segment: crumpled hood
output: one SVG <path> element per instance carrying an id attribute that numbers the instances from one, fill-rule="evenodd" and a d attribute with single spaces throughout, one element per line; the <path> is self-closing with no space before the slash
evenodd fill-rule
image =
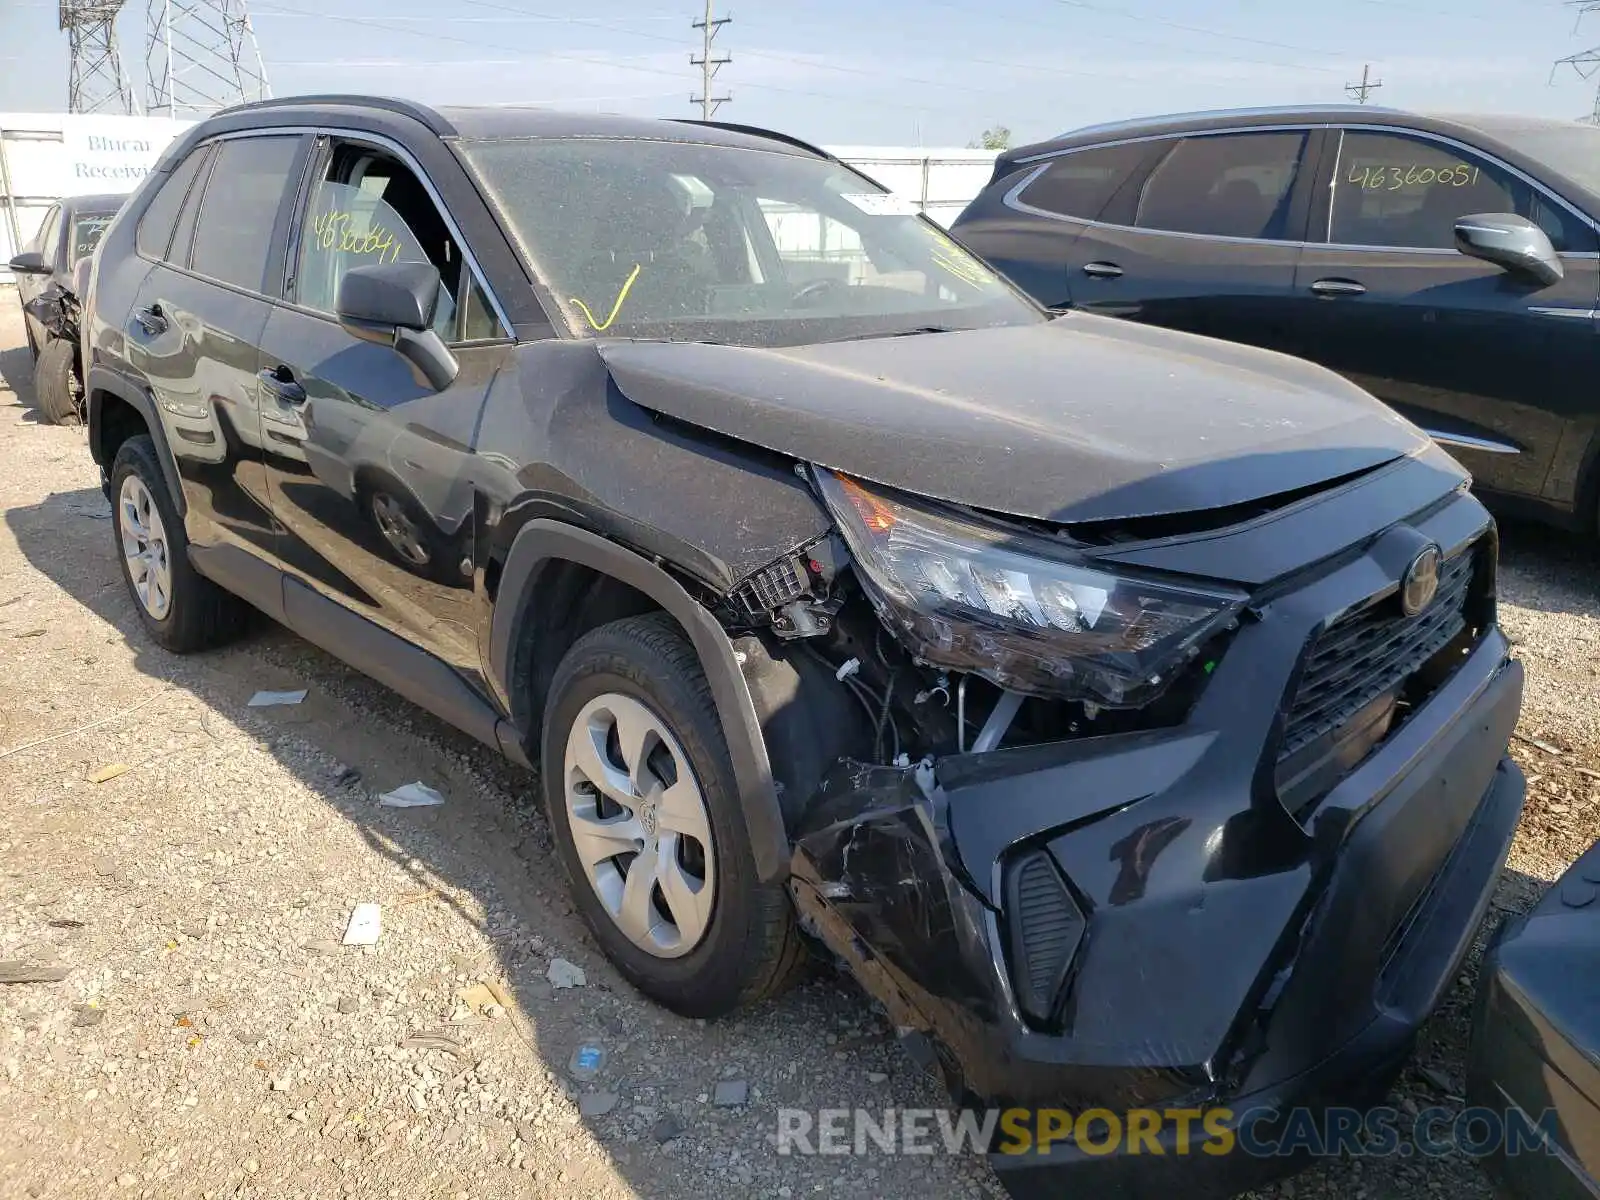
<path id="1" fill-rule="evenodd" d="M 1313 364 L 1243 346 L 1075 312 L 1040 325 L 762 349 L 700 343 L 602 342 L 598 351 L 623 395 L 640 406 L 720 434 L 913 493 L 1023 517 L 1069 522 L 1132 518 L 1225 507 L 1284 493 L 1380 465 L 1427 445 L 1426 436 L 1356 386 Z"/>

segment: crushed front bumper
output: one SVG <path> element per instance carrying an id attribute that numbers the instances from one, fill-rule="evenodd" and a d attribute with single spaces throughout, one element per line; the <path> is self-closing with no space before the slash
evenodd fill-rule
<path id="1" fill-rule="evenodd" d="M 1520 709 L 1523 673 L 1492 626 L 1455 673 L 1300 822 L 1262 784 L 1261 735 L 1244 704 L 1221 720 L 1220 672 L 1191 723 L 1177 729 L 970 755 L 907 770 L 840 764 L 796 831 L 792 886 L 802 918 L 885 1006 L 913 1049 L 924 1047 L 963 1102 L 994 1108 L 1247 1110 L 1371 1102 L 1400 1069 L 1416 1031 L 1455 976 L 1487 905 L 1523 805 L 1523 779 L 1503 753 Z M 1293 1158 L 1087 1152 L 1059 1140 L 1045 1153 L 993 1154 L 991 1161 L 1013 1195 L 1059 1195 L 1066 1184 L 1098 1197 L 1226 1196 L 1296 1167 Z"/>

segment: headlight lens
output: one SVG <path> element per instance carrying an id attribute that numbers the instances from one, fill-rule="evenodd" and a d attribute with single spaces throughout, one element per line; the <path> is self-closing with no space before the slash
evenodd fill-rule
<path id="1" fill-rule="evenodd" d="M 1076 564 L 1046 539 L 1008 532 L 917 505 L 908 498 L 870 490 L 854 479 L 819 469 L 815 476 L 853 554 L 864 586 L 885 622 L 905 635 L 915 655 L 929 664 L 978 674 L 1007 689 L 1038 695 L 1061 697 L 1117 708 L 1142 707 L 1157 698 L 1210 637 L 1235 623 L 1247 597 L 1237 591 L 1176 585 Z"/>

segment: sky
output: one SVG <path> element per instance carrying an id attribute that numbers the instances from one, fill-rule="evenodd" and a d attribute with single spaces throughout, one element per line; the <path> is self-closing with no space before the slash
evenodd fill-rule
<path id="1" fill-rule="evenodd" d="M 732 16 L 717 38 L 717 53 L 733 58 L 716 80 L 717 93 L 731 95 L 718 118 L 774 128 L 833 146 L 962 146 L 993 125 L 1008 126 L 1019 144 L 1099 121 L 1200 109 L 1340 101 L 1367 63 L 1382 84 L 1371 103 L 1434 110 L 1518 112 L 1576 119 L 1594 110 L 1596 83 L 1553 61 L 1600 44 L 1600 10 L 1585 18 L 1563 0 L 909 0 L 717 0 L 717 16 Z M 520 103 L 655 116 L 691 116 L 700 73 L 687 60 L 698 51 L 703 0 L 601 0 L 576 8 L 538 0 L 235 0 L 247 3 L 274 94 L 347 91 L 402 95 L 433 103 Z M 57 29 L 56 0 L 0 0 L 0 112 L 60 112 L 66 104 L 67 37 Z M 143 92 L 146 0 L 128 0 L 118 26 L 124 65 Z"/>

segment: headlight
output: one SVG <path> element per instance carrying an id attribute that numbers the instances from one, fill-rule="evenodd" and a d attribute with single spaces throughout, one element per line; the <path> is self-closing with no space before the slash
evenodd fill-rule
<path id="1" fill-rule="evenodd" d="M 855 558 L 861 582 L 887 625 L 904 633 L 914 654 L 929 664 L 978 674 L 1007 689 L 1121 708 L 1141 707 L 1158 697 L 1211 636 L 1235 624 L 1246 597 L 1237 591 L 1175 585 L 1121 573 L 1114 574 L 1071 561 L 1070 552 L 1041 537 L 1009 532 L 918 505 L 908 498 L 871 491 L 855 480 L 819 468 L 815 476 Z"/>

